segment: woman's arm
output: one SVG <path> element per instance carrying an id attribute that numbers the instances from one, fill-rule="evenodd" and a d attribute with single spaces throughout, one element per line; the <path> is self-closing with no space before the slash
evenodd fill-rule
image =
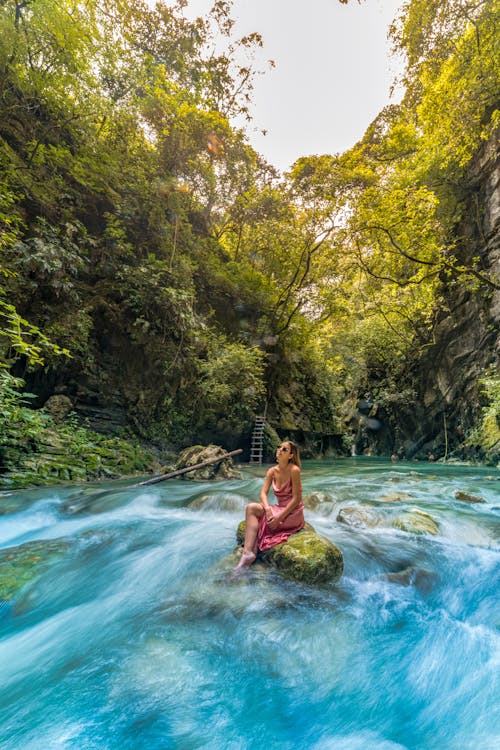
<path id="1" fill-rule="evenodd" d="M 266 514 L 266 518 L 268 516 L 270 508 L 268 500 L 268 493 L 272 482 L 272 478 L 274 470 L 274 467 L 271 467 L 266 473 L 266 475 L 263 486 L 260 493 L 260 502 Z"/>

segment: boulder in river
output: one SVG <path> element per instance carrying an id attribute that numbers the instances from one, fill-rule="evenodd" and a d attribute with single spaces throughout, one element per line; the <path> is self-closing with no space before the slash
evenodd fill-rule
<path id="1" fill-rule="evenodd" d="M 457 490 L 454 496 L 457 500 L 465 502 L 476 503 L 483 503 L 486 501 L 482 497 L 473 495 L 459 490 Z"/>
<path id="2" fill-rule="evenodd" d="M 331 496 L 323 492 L 312 492 L 314 493 L 305 494 L 302 499 L 304 507 L 309 510 L 315 511 L 328 509 L 330 512 L 334 505 L 334 502 Z"/>
<path id="3" fill-rule="evenodd" d="M 182 475 L 182 478 L 197 481 L 237 479 L 241 479 L 240 473 L 234 469 L 232 458 L 230 457 L 225 459 L 187 473 Z M 223 456 L 228 452 L 221 447 L 213 445 L 204 446 L 196 445 L 183 450 L 179 456 L 175 465 L 175 470 L 183 469 L 192 466 Z"/>
<path id="4" fill-rule="evenodd" d="M 371 506 L 360 504 L 357 506 L 348 506 L 341 508 L 337 516 L 337 521 L 353 527 L 374 527 L 384 525 L 384 518 L 374 510 Z"/>
<path id="5" fill-rule="evenodd" d="M 398 502 L 402 500 L 406 500 L 411 498 L 410 494 L 403 492 L 392 492 L 394 493 L 389 493 L 377 498 L 377 502 L 382 502 L 387 503 Z"/>
<path id="6" fill-rule="evenodd" d="M 307 523 L 303 529 L 291 535 L 287 540 L 258 555 L 263 562 L 274 567 L 287 577 L 303 583 L 312 584 L 334 583 L 339 580 L 343 572 L 343 557 L 340 549 L 327 539 L 316 533 L 311 525 Z M 245 520 L 239 524 L 237 531 L 237 540 L 239 544 L 243 543 L 245 528 Z"/>
<path id="7" fill-rule="evenodd" d="M 226 492 L 213 492 L 199 495 L 191 500 L 187 507 L 192 510 L 215 511 L 244 511 L 248 500 L 245 496 L 234 493 Z"/>
<path id="8" fill-rule="evenodd" d="M 418 509 L 414 508 L 398 516 L 392 523 L 393 527 L 406 532 L 420 535 L 424 534 L 439 535 L 439 528 L 433 517 L 429 514 Z"/>

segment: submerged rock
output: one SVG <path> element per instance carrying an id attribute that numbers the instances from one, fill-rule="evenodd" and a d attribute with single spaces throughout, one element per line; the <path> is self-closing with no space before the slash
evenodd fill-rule
<path id="1" fill-rule="evenodd" d="M 191 510 L 220 511 L 239 511 L 244 510 L 248 500 L 246 497 L 233 493 L 223 492 L 225 493 L 219 493 L 208 493 L 200 495 L 189 502 L 187 506 Z"/>
<path id="2" fill-rule="evenodd" d="M 454 495 L 455 499 L 466 502 L 475 503 L 483 503 L 486 501 L 481 497 L 472 495 L 463 491 L 457 490 Z"/>
<path id="3" fill-rule="evenodd" d="M 43 573 L 50 563 L 61 557 L 64 551 L 70 546 L 68 542 L 60 539 L 55 540 L 33 541 L 21 545 L 0 550 L 0 600 L 8 601 L 25 585 L 30 581 Z"/>
<path id="4" fill-rule="evenodd" d="M 368 505 L 360 504 L 355 506 L 348 506 L 341 509 L 337 516 L 337 521 L 354 528 L 392 527 L 409 533 L 420 534 L 425 533 L 435 535 L 439 534 L 439 528 L 433 517 L 429 514 L 416 508 L 411 508 L 395 516 L 390 511 L 378 512 Z"/>
<path id="5" fill-rule="evenodd" d="M 337 515 L 337 521 L 353 527 L 374 527 L 383 525 L 383 520 L 381 516 L 369 506 L 360 505 L 358 506 L 350 506 L 342 508 Z"/>
<path id="6" fill-rule="evenodd" d="M 408 586 L 412 585 L 421 591 L 425 593 L 429 592 L 432 588 L 436 580 L 436 576 L 434 572 L 426 568 L 420 568 L 409 566 L 400 571 L 388 573 L 385 577 L 389 582 L 404 586 Z"/>
<path id="7" fill-rule="evenodd" d="M 198 481 L 235 479 L 241 479 L 241 474 L 234 469 L 232 458 L 231 457 L 209 465 L 180 476 L 184 479 L 188 479 Z M 197 445 L 187 448 L 181 452 L 175 465 L 175 470 L 186 468 L 224 455 L 228 452 L 219 446 L 211 445 L 206 446 Z"/>
<path id="8" fill-rule="evenodd" d="M 343 572 L 343 557 L 340 549 L 327 539 L 316 533 L 314 528 L 307 522 L 303 529 L 291 535 L 286 542 L 281 543 L 258 555 L 258 559 L 274 567 L 287 577 L 300 582 L 311 584 L 334 583 L 339 580 Z M 237 540 L 239 544 L 243 544 L 245 529 L 245 521 L 241 521 L 237 529 Z"/>
<path id="9" fill-rule="evenodd" d="M 393 527 L 403 531 L 415 534 L 426 534 L 439 535 L 439 528 L 432 516 L 418 509 L 412 509 L 407 512 L 400 515 L 391 523 Z"/>
<path id="10" fill-rule="evenodd" d="M 316 511 L 322 506 L 327 505 L 332 505 L 333 503 L 332 498 L 328 494 L 321 492 L 315 492 L 313 493 L 305 494 L 302 499 L 304 507 L 309 510 Z"/>
<path id="11" fill-rule="evenodd" d="M 403 492 L 395 492 L 393 493 L 389 493 L 383 496 L 376 498 L 378 502 L 390 503 L 394 502 L 398 502 L 402 500 L 406 500 L 411 498 L 410 494 Z"/>

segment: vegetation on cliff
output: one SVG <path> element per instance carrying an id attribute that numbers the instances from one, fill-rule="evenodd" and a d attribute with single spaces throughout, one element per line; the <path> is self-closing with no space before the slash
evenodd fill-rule
<path id="1" fill-rule="evenodd" d="M 136 435 L 165 448 L 212 441 L 232 447 L 249 433 L 254 413 L 266 405 L 274 427 L 301 435 L 350 434 L 357 428 L 355 402 L 365 393 L 391 417 L 413 404 L 416 392 L 413 365 L 432 344 L 435 323 L 455 285 L 484 300 L 500 286 L 481 247 L 456 231 L 469 193 L 468 170 L 472 158 L 498 127 L 498 2 L 408 0 L 391 31 L 394 46 L 406 59 L 404 99 L 380 112 L 360 142 L 344 154 L 303 157 L 282 177 L 249 146 L 244 132 L 233 124 L 235 116 L 249 116 L 256 51 L 263 43 L 258 33 L 234 39 L 230 3 L 220 0 L 206 19 L 186 20 L 181 0 L 153 8 L 141 1 L 3 0 L 0 4 L 0 227 L 0 355 L 2 402 L 15 404 L 12 377 L 23 379 L 38 408 L 53 392 L 67 395 L 78 414 L 100 430 Z M 2 472 L 13 467 L 12 446 L 20 423 L 8 407 L 2 422 Z M 40 430 L 44 418 L 23 408 L 22 431 Z M 499 379 L 489 374 L 490 395 L 496 393 Z M 491 395 L 490 406 L 498 423 L 498 399 Z"/>

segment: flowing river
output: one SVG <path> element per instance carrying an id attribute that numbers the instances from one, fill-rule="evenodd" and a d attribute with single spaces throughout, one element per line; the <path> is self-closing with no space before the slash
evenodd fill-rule
<path id="1" fill-rule="evenodd" d="M 500 472 L 496 469 L 355 458 L 304 463 L 303 493 L 323 493 L 316 510 L 306 510 L 306 519 L 343 551 L 345 571 L 338 584 L 315 588 L 283 579 L 276 570 L 259 565 L 231 581 L 226 557 L 235 546 L 235 530 L 247 501 L 258 497 L 265 468 L 243 468 L 243 479 L 211 484 L 175 479 L 154 486 L 127 488 L 125 481 L 83 487 L 63 486 L 0 494 L 0 658 L 0 747 L 4 750 L 371 750 L 497 750 L 500 746 Z M 425 533 L 406 530 L 400 519 L 421 519 Z"/>

